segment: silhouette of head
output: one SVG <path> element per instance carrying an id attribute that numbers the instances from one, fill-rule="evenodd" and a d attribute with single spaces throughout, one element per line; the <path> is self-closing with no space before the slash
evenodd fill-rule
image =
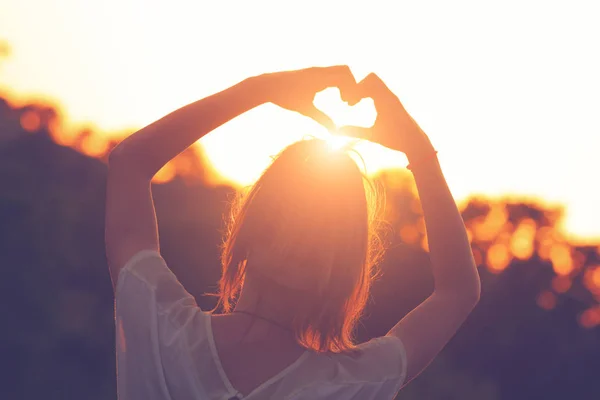
<path id="1" fill-rule="evenodd" d="M 316 351 L 345 351 L 353 348 L 352 333 L 367 301 L 374 265 L 382 250 L 375 228 L 376 201 L 372 187 L 346 149 L 332 150 L 324 140 L 310 139 L 296 142 L 282 151 L 254 185 L 234 204 L 222 253 L 223 274 L 220 283 L 220 304 L 226 313 L 231 310 L 245 280 L 253 279 L 253 287 L 265 292 L 276 286 L 285 291 L 290 315 L 294 315 L 293 326 L 299 344 Z"/>

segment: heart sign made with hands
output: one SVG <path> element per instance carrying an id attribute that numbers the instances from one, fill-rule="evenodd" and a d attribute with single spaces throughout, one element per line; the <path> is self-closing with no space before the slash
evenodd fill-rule
<path id="1" fill-rule="evenodd" d="M 348 101 L 343 101 L 340 93 L 340 89 L 336 88 L 328 88 L 316 94 L 313 103 L 317 109 L 321 111 L 331 118 L 336 127 L 349 126 L 363 127 L 365 128 L 372 127 L 376 119 L 377 113 L 372 98 L 363 98 L 351 106 Z"/>
<path id="2" fill-rule="evenodd" d="M 334 109 L 342 115 L 345 111 L 343 126 L 336 131 L 341 135 L 373 141 L 391 149 L 403 152 L 408 156 L 417 155 L 430 148 L 430 142 L 426 135 L 406 110 L 399 99 L 376 74 L 372 73 L 354 86 L 347 86 L 340 90 L 341 99 L 348 104 L 344 107 L 338 106 Z M 319 103 L 314 105 L 326 113 L 330 108 L 325 108 Z M 315 103 L 320 99 L 316 98 Z M 326 107 L 330 107 L 328 102 Z"/>
<path id="3" fill-rule="evenodd" d="M 327 128 L 343 135 L 373 141 L 391 149 L 403 152 L 409 157 L 428 150 L 431 146 L 427 137 L 418 125 L 409 115 L 398 98 L 376 74 L 372 73 L 357 84 L 349 67 L 343 65 L 330 67 L 315 67 L 307 69 L 266 74 L 259 77 L 257 91 L 263 94 L 268 101 L 288 110 L 294 111 L 311 118 Z M 372 99 L 376 112 L 375 122 L 371 127 L 348 125 L 337 129 L 334 121 L 314 104 L 316 94 L 330 88 L 338 88 L 341 99 L 350 106 L 356 105 L 366 98 Z"/>

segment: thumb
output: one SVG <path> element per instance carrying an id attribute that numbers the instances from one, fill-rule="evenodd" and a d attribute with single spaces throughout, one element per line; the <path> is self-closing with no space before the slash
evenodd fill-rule
<path id="1" fill-rule="evenodd" d="M 332 119 L 320 110 L 315 107 L 315 106 L 311 104 L 305 108 L 300 111 L 300 113 L 314 120 L 329 130 L 332 131 L 336 129 L 336 126 Z"/>

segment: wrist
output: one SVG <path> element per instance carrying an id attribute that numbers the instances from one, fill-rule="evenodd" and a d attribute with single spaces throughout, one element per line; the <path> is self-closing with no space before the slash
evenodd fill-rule
<path id="1" fill-rule="evenodd" d="M 239 83 L 240 87 L 243 88 L 244 96 L 247 99 L 256 106 L 269 102 L 269 92 L 265 86 L 263 79 L 263 75 L 258 75 L 247 78 Z"/>
<path id="2" fill-rule="evenodd" d="M 410 163 L 414 162 L 418 162 L 419 160 L 424 159 L 436 154 L 437 152 L 434 147 L 425 135 L 417 140 L 413 141 L 410 146 L 405 146 L 408 148 L 404 152 L 408 159 Z"/>
<path id="3" fill-rule="evenodd" d="M 438 153 L 431 143 L 429 139 L 425 134 L 417 140 L 413 141 L 412 145 L 405 153 L 409 162 L 406 168 L 415 174 L 415 169 L 419 171 L 428 169 L 433 166 L 439 166 L 437 155 Z"/>

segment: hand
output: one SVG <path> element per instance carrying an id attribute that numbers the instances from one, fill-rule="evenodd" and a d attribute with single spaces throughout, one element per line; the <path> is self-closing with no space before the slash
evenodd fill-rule
<path id="1" fill-rule="evenodd" d="M 361 99 L 369 97 L 373 99 L 377 114 L 376 121 L 371 128 L 348 126 L 341 127 L 338 132 L 343 135 L 365 139 L 376 142 L 391 149 L 403 152 L 410 158 L 419 156 L 429 151 L 434 151 L 428 137 L 408 113 L 398 98 L 376 74 L 372 73 L 343 95 L 343 99 L 351 105 L 358 103 Z"/>
<path id="2" fill-rule="evenodd" d="M 311 118 L 330 130 L 336 129 L 336 125 L 328 116 L 314 106 L 313 102 L 316 94 L 330 87 L 337 87 L 343 95 L 355 89 L 356 81 L 348 66 L 342 65 L 329 67 L 316 67 L 298 70 L 287 71 L 264 74 L 257 77 L 258 90 L 265 92 L 267 101 L 289 110 L 294 111 Z"/>

